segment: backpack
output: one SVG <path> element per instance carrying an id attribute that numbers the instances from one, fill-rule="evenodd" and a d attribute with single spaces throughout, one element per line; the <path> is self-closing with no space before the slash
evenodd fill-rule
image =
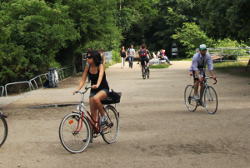
<path id="1" fill-rule="evenodd" d="M 141 49 L 139 53 L 139 56 L 142 57 L 146 57 L 147 55 L 147 50 L 145 49 Z"/>

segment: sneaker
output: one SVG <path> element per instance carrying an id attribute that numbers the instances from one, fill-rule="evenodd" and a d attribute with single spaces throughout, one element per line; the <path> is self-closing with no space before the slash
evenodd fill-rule
<path id="1" fill-rule="evenodd" d="M 102 116 L 100 120 L 101 120 L 100 126 L 101 124 L 101 126 L 106 125 L 107 121 L 108 121 L 108 117 L 106 116 Z"/>
<path id="2" fill-rule="evenodd" d="M 107 116 L 102 116 L 100 119 L 100 133 L 102 133 L 104 129 L 104 128 L 107 124 L 108 118 Z"/>

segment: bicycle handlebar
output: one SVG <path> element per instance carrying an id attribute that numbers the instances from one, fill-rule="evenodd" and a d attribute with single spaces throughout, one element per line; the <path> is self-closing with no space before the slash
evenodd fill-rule
<path id="1" fill-rule="evenodd" d="M 82 94 L 82 95 L 86 93 L 91 87 L 85 87 L 85 91 L 82 92 L 80 91 L 73 92 L 75 93 L 72 95 L 78 94 Z"/>
<path id="2" fill-rule="evenodd" d="M 213 83 L 214 85 L 217 84 L 217 79 L 210 76 L 211 77 L 205 77 L 205 79 L 212 79 L 216 82 Z"/>
<path id="3" fill-rule="evenodd" d="M 7 118 L 7 116 L 3 114 L 4 113 L 0 111 L 0 117 Z"/>

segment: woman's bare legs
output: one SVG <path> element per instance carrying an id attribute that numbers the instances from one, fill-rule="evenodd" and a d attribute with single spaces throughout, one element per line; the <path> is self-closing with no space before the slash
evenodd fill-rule
<path id="1" fill-rule="evenodd" d="M 92 97 L 91 96 L 89 100 L 90 108 L 91 115 L 95 122 L 98 122 L 98 118 L 97 113 L 98 115 L 97 110 L 97 109 L 94 102 L 94 98 Z"/>
<path id="2" fill-rule="evenodd" d="M 97 108 L 96 112 L 97 114 L 97 110 L 100 112 L 101 116 L 104 116 L 105 113 L 104 112 L 103 106 L 101 102 L 101 100 L 102 100 L 107 97 L 107 93 L 104 91 L 99 91 L 93 98 L 93 105 L 95 108 L 96 110 Z"/>

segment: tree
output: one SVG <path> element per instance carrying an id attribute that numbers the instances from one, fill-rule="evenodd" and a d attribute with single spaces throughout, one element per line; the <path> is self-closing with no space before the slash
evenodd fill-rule
<path id="1" fill-rule="evenodd" d="M 49 7 L 44 1 L 28 0 L 14 0 L 7 3 L 2 3 L 0 11 L 6 17 L 2 17 L 0 22 L 1 32 L 5 36 L 1 39 L 0 45 L 1 51 L 0 82 L 3 83 L 12 81 L 29 79 L 35 75 L 42 72 L 47 71 L 48 67 L 56 63 L 55 58 L 56 54 L 62 47 L 66 47 L 68 41 L 72 41 L 78 38 L 80 36 L 74 28 L 74 24 L 69 18 L 67 14 L 67 7 L 58 5 L 53 8 Z"/>
<path id="2" fill-rule="evenodd" d="M 176 29 L 176 34 L 172 35 L 172 38 L 179 41 L 186 49 L 186 55 L 190 57 L 193 56 L 195 49 L 201 44 L 205 44 L 209 47 L 212 47 L 213 45 L 213 40 L 208 37 L 200 28 L 197 24 L 193 23 L 184 23 L 182 27 L 183 28 L 180 28 Z"/>

